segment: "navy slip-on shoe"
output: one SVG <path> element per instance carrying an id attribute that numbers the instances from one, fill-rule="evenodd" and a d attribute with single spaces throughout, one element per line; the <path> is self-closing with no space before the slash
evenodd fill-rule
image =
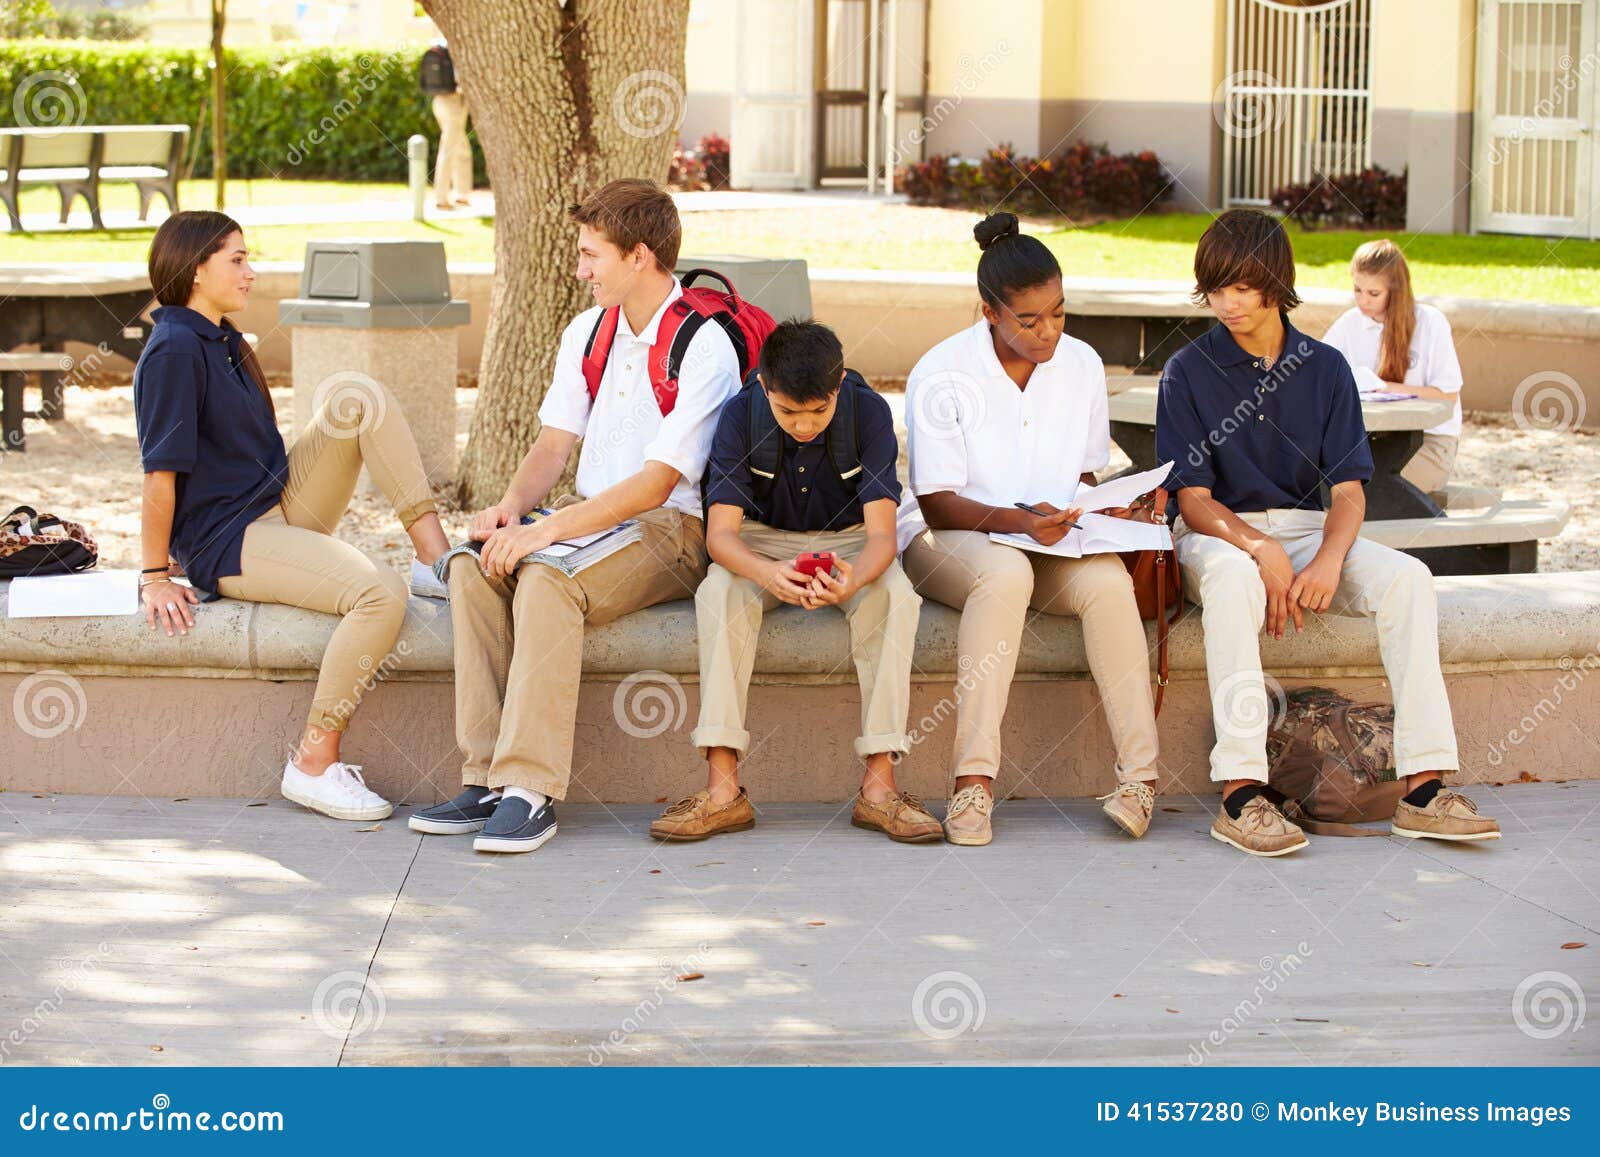
<path id="1" fill-rule="evenodd" d="M 474 841 L 474 850 L 482 852 L 507 853 L 530 852 L 538 848 L 556 834 L 557 826 L 552 802 L 547 802 L 535 812 L 528 801 L 515 797 L 504 797 L 499 802 L 490 818 Z"/>
<path id="2" fill-rule="evenodd" d="M 501 798 L 499 792 L 480 786 L 468 786 L 453 799 L 415 812 L 409 818 L 409 829 L 422 833 L 448 835 L 474 833 L 482 829 L 493 814 Z"/>

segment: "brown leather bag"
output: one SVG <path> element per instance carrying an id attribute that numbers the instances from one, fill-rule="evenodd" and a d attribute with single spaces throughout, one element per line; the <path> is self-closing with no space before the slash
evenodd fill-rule
<path id="1" fill-rule="evenodd" d="M 1169 679 L 1168 634 L 1184 613 L 1181 572 L 1173 550 L 1140 550 L 1120 553 L 1120 557 L 1130 573 L 1140 616 L 1144 620 L 1157 622 L 1158 664 L 1155 711 L 1158 716 Z M 1157 488 L 1135 501 L 1131 508 L 1142 521 L 1165 522 L 1168 493 L 1165 488 Z"/>

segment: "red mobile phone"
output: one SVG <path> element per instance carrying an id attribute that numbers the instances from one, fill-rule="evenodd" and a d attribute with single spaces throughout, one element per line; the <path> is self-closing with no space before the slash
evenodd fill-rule
<path id="1" fill-rule="evenodd" d="M 835 553 L 831 551 L 822 552 L 806 552 L 798 556 L 794 564 L 797 571 L 808 576 L 812 576 L 824 571 L 832 575 L 835 569 L 836 557 Z"/>

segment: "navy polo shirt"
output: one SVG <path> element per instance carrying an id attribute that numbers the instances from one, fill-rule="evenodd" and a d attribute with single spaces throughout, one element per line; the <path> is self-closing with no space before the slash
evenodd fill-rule
<path id="1" fill-rule="evenodd" d="M 758 505 L 749 464 L 749 419 L 750 391 L 762 389 L 752 378 L 721 410 L 711 449 L 705 505 L 721 504 L 741 507 L 746 517 L 780 530 L 808 532 L 840 530 L 863 523 L 863 504 L 886 498 L 898 506 L 901 490 L 896 474 L 898 447 L 890 406 L 871 387 L 852 377 L 845 380 L 840 389 L 853 389 L 862 469 L 854 496 L 832 467 L 827 450 L 827 428 L 804 444 L 779 429 L 782 444 L 778 477 L 773 481 L 766 507 Z"/>
<path id="2" fill-rule="evenodd" d="M 1157 459 L 1174 462 L 1168 488 L 1207 487 L 1218 502 L 1235 513 L 1291 508 L 1323 510 L 1321 487 L 1353 480 L 1370 481 L 1374 470 L 1353 373 L 1340 352 L 1299 332 L 1282 314 L 1286 338 L 1282 353 L 1271 368 L 1242 349 L 1220 323 L 1173 356 L 1165 366 L 1159 388 L 1156 433 Z"/>
<path id="3" fill-rule="evenodd" d="M 175 471 L 175 504 L 170 549 L 195 587 L 214 593 L 219 579 L 241 573 L 240 554 L 246 526 L 278 503 L 288 477 L 286 450 L 267 400 L 241 364 L 242 335 L 231 325 L 224 329 L 187 307 L 162 307 L 153 312 L 154 325 L 134 373 L 134 405 L 143 471 Z"/>

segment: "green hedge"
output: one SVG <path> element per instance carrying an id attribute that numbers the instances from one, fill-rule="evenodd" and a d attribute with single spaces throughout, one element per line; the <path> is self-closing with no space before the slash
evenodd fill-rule
<path id="1" fill-rule="evenodd" d="M 230 176 L 406 181 L 405 141 L 415 132 L 429 137 L 431 159 L 436 153 L 438 132 L 428 100 L 417 87 L 417 65 L 424 46 L 369 48 L 284 46 L 226 50 L 228 171 Z M 79 124 L 185 123 L 198 131 L 191 141 L 192 177 L 211 176 L 209 49 L 78 41 L 0 40 L 0 126 L 14 126 L 20 109 L 24 117 L 57 124 L 62 116 Z M 22 100 L 17 89 L 44 72 L 63 75 L 36 80 Z M 477 181 L 484 182 L 483 157 L 474 149 Z M 42 102 L 38 114 L 28 114 L 29 97 Z"/>

